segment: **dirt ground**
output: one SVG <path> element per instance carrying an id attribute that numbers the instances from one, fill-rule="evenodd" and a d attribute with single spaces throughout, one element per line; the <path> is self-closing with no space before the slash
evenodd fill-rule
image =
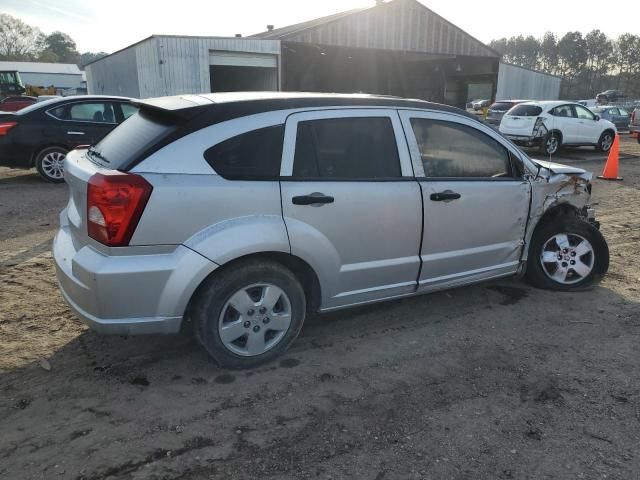
<path id="1" fill-rule="evenodd" d="M 594 195 L 603 232 L 611 248 L 611 268 L 601 285 L 590 291 L 570 294 L 536 290 L 517 280 L 503 280 L 420 297 L 310 318 L 290 352 L 282 360 L 251 371 L 225 371 L 215 366 L 187 334 L 167 337 L 101 337 L 87 330 L 69 311 L 58 292 L 49 247 L 67 194 L 65 185 L 47 185 L 33 172 L 0 170 L 0 478 L 7 479 L 331 479 L 640 479 L 640 146 L 624 136 L 621 150 L 628 154 L 621 161 L 622 182 L 594 181 Z M 563 152 L 561 160 L 601 173 L 603 157 L 586 148 Z"/>

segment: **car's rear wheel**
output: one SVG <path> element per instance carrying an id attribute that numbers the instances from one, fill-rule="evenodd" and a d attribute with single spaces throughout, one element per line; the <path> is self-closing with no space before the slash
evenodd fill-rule
<path id="1" fill-rule="evenodd" d="M 270 361 L 285 352 L 300 332 L 305 318 L 306 305 L 304 291 L 293 273 L 279 263 L 267 260 L 253 260 L 236 264 L 213 276 L 200 288 L 194 301 L 191 315 L 198 340 L 212 357 L 222 366 L 232 368 L 247 368 Z"/>
<path id="2" fill-rule="evenodd" d="M 546 155 L 552 156 L 558 151 L 561 145 L 561 139 L 559 134 L 555 132 L 550 132 L 544 139 L 541 148 L 541 152 Z"/>
<path id="3" fill-rule="evenodd" d="M 605 153 L 609 151 L 612 147 L 615 135 L 612 131 L 606 131 L 601 134 L 596 147 L 597 150 Z"/>
<path id="4" fill-rule="evenodd" d="M 64 160 L 68 151 L 67 149 L 57 146 L 52 146 L 43 149 L 36 155 L 35 164 L 36 168 L 40 175 L 48 181 L 54 183 L 60 183 L 64 182 Z"/>
<path id="5" fill-rule="evenodd" d="M 588 223 L 571 217 L 561 216 L 543 225 L 535 231 L 531 241 L 526 273 L 527 279 L 531 284 L 540 288 L 568 291 L 582 289 L 597 283 L 607 270 L 609 263 L 609 251 L 606 241 L 600 232 L 595 227 Z"/>

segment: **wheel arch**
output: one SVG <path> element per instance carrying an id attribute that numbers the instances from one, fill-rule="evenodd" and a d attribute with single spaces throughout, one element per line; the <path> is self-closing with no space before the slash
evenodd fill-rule
<path id="1" fill-rule="evenodd" d="M 537 231 L 538 231 L 549 223 L 562 216 L 566 216 L 576 218 L 580 218 L 580 209 L 568 202 L 563 202 L 552 206 L 546 210 L 529 230 L 526 236 L 526 244 L 525 255 L 521 258 L 525 263 L 528 258 L 530 249 L 532 245 L 532 240 Z"/>
<path id="2" fill-rule="evenodd" d="M 59 142 L 52 142 L 46 144 L 37 146 L 33 150 L 30 161 L 30 166 L 35 167 L 37 158 L 41 152 L 48 148 L 54 147 L 58 147 L 64 149 L 68 152 L 73 149 L 63 143 Z"/>
<path id="3" fill-rule="evenodd" d="M 297 256 L 288 253 L 276 251 L 264 251 L 239 256 L 230 260 L 214 270 L 202 280 L 193 292 L 185 310 L 184 318 L 189 320 L 189 313 L 194 301 L 203 287 L 214 277 L 229 269 L 233 269 L 237 265 L 244 262 L 255 260 L 269 260 L 277 263 L 289 269 L 300 283 L 305 295 L 307 306 L 307 313 L 312 314 L 319 310 L 321 302 L 321 288 L 318 276 L 312 267 L 304 260 Z"/>

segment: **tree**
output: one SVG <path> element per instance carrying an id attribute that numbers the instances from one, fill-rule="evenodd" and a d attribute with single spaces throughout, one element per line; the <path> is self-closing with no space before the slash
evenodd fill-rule
<path id="1" fill-rule="evenodd" d="M 41 34 L 40 30 L 25 23 L 19 19 L 6 14 L 0 14 L 0 59 L 5 60 L 33 60 L 38 53 L 38 39 Z"/>
<path id="2" fill-rule="evenodd" d="M 587 75 L 589 84 L 588 91 L 599 90 L 602 88 L 601 81 L 602 77 L 607 73 L 614 59 L 614 48 L 613 43 L 604 33 L 599 30 L 593 30 L 585 36 L 587 55 Z"/>
<path id="3" fill-rule="evenodd" d="M 59 31 L 56 31 L 45 37 L 43 41 L 44 48 L 40 55 L 50 58 L 56 58 L 55 62 L 66 63 L 77 63 L 79 59 L 79 54 L 76 48 L 76 44 L 69 35 Z"/>
<path id="4" fill-rule="evenodd" d="M 564 94 L 567 98 L 571 98 L 572 89 L 574 85 L 575 78 L 583 71 L 586 64 L 587 56 L 587 52 L 586 43 L 580 32 L 569 32 L 562 37 L 558 43 L 559 66 L 561 75 L 567 80 L 562 84 L 565 88 Z"/>
<path id="5" fill-rule="evenodd" d="M 85 52 L 79 55 L 78 65 L 82 70 L 88 64 L 103 57 L 109 55 L 105 52 L 100 52 L 96 53 L 92 52 Z"/>
<path id="6" fill-rule="evenodd" d="M 556 73 L 558 66 L 558 48 L 556 36 L 551 32 L 546 32 L 540 44 L 539 63 L 541 69 L 547 73 Z"/>

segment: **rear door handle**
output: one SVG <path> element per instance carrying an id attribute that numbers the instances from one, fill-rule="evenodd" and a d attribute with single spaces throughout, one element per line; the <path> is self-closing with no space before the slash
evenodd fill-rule
<path id="1" fill-rule="evenodd" d="M 309 195 L 295 196 L 292 199 L 292 203 L 296 205 L 312 205 L 334 203 L 334 197 L 325 195 L 319 192 L 315 192 Z"/>
<path id="2" fill-rule="evenodd" d="M 430 199 L 433 201 L 449 201 L 461 198 L 461 194 L 447 190 L 447 191 L 436 193 L 434 193 L 430 195 Z"/>
<path id="3" fill-rule="evenodd" d="M 85 132 L 77 131 L 67 131 L 67 134 L 72 135 L 85 135 Z"/>

